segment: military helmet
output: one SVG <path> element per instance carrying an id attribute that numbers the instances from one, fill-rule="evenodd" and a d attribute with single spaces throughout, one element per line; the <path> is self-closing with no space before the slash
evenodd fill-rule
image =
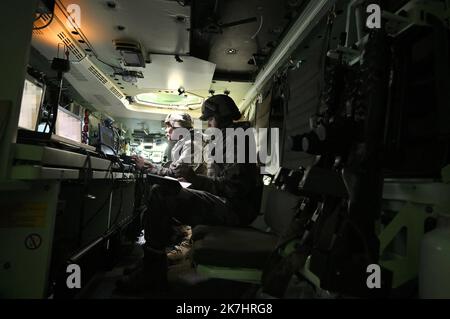
<path id="1" fill-rule="evenodd" d="M 220 119 L 226 119 L 237 120 L 241 118 L 241 114 L 237 106 L 231 97 L 227 95 L 223 94 L 219 94 L 213 96 L 209 98 L 203 103 L 202 108 L 202 114 L 200 120 L 206 121 L 209 118 L 214 116 Z"/>
<path id="2" fill-rule="evenodd" d="M 172 114 L 168 114 L 165 120 L 165 124 L 174 127 L 181 127 L 189 129 L 193 127 L 193 124 L 191 116 L 187 113 L 170 113 Z M 178 125 L 175 124 L 179 123 L 178 124 Z"/>

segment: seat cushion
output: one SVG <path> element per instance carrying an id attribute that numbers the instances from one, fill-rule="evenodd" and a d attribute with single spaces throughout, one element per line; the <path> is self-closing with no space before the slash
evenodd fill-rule
<path id="1" fill-rule="evenodd" d="M 208 226 L 200 225 L 194 228 L 192 238 L 194 242 L 192 254 L 194 262 L 198 264 L 226 267 L 233 267 L 262 269 L 272 252 L 275 248 L 279 237 L 273 234 L 248 227 L 236 227 Z"/>

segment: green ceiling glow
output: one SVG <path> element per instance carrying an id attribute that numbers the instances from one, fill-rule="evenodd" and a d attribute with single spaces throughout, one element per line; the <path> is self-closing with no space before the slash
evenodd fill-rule
<path id="1" fill-rule="evenodd" d="M 203 101 L 203 98 L 190 93 L 186 92 L 180 95 L 171 91 L 163 91 L 159 92 L 147 93 L 142 93 L 135 96 L 135 101 L 140 104 L 147 105 L 155 107 L 167 108 L 182 109 L 195 109 L 200 107 Z"/>

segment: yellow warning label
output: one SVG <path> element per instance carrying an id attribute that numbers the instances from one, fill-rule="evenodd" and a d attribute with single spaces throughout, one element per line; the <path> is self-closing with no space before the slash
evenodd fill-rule
<path id="1" fill-rule="evenodd" d="M 0 214 L 0 228 L 32 227 L 44 227 L 45 225 L 47 207 L 47 203 L 8 203 L 2 207 Z"/>

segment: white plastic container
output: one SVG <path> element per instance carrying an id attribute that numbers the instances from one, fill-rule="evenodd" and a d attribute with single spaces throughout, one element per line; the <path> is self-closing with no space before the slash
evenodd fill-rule
<path id="1" fill-rule="evenodd" d="M 419 297 L 426 299 L 450 299 L 450 215 L 439 215 L 437 228 L 430 232 L 425 234 L 421 246 L 419 276 Z"/>

